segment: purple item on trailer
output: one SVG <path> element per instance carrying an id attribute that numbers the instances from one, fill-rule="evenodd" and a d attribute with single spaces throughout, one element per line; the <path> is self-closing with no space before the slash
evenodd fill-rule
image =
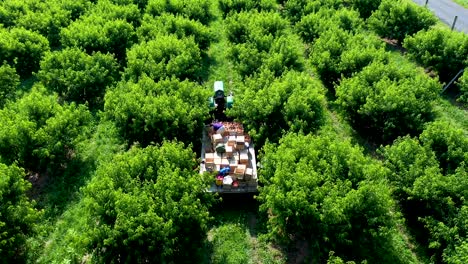
<path id="1" fill-rule="evenodd" d="M 216 131 L 222 127 L 223 127 L 223 124 L 218 122 L 217 123 L 213 123 L 213 127 L 215 131 Z"/>

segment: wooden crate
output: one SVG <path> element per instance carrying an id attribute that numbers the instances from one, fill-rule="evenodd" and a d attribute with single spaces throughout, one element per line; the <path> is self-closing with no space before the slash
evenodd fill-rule
<path id="1" fill-rule="evenodd" d="M 246 168 L 245 173 L 245 180 L 248 181 L 252 180 L 253 176 L 253 169 L 251 168 Z"/>
<path id="2" fill-rule="evenodd" d="M 223 143 L 223 136 L 219 134 L 213 134 L 212 138 L 212 142 L 215 144 L 219 143 Z"/>

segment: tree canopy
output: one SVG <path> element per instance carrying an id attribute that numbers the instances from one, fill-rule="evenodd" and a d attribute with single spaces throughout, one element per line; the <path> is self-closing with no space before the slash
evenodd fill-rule
<path id="1" fill-rule="evenodd" d="M 172 14 L 165 14 L 155 17 L 148 15 L 143 16 L 142 24 L 137 31 L 138 37 L 140 41 L 147 41 L 156 39 L 163 35 L 170 34 L 176 35 L 180 40 L 192 36 L 199 47 L 201 51 L 206 51 L 214 37 L 214 33 L 209 28 L 198 21 L 189 19 L 181 16 L 176 16 Z"/>
<path id="2" fill-rule="evenodd" d="M 49 89 L 59 94 L 65 101 L 72 102 L 83 103 L 88 102 L 91 108 L 102 106 L 106 87 L 112 86 L 119 77 L 117 62 L 111 54 L 103 54 L 99 52 L 89 55 L 77 48 L 69 48 L 62 50 L 48 53 L 41 63 L 41 69 L 37 75 L 40 81 Z"/>
<path id="3" fill-rule="evenodd" d="M 354 127 L 367 136 L 378 142 L 391 142 L 399 136 L 414 135 L 422 131 L 423 125 L 431 120 L 433 113 L 432 104 L 441 86 L 434 80 L 428 77 L 418 70 L 397 63 L 385 64 L 379 62 L 371 64 L 350 78 L 344 79 L 336 89 L 337 101 L 345 115 Z"/>
<path id="4" fill-rule="evenodd" d="M 35 224 L 39 216 L 39 212 L 34 209 L 34 202 L 29 200 L 26 193 L 30 188 L 31 184 L 22 178 L 26 175 L 24 170 L 15 165 L 8 166 L 2 163 L 0 163 L 0 251 L 2 258 L 2 262 L 8 263 L 17 262 L 24 262 L 26 252 L 26 240 L 35 230 Z"/>
<path id="5" fill-rule="evenodd" d="M 334 94 L 334 86 L 338 84 L 343 77 L 348 78 L 359 72 L 365 67 L 374 62 L 382 62 L 384 63 L 389 61 L 389 55 L 385 52 L 384 45 L 375 35 L 359 33 L 353 34 L 342 29 L 332 29 L 324 32 L 313 44 L 311 49 L 310 60 L 311 64 L 315 67 L 322 81 L 329 90 Z"/>
<path id="6" fill-rule="evenodd" d="M 206 181 L 192 168 L 196 166 L 195 154 L 180 143 L 165 142 L 161 145 L 148 147 L 143 149 L 136 147 L 131 148 L 127 153 L 117 155 L 109 162 L 104 164 L 97 169 L 96 175 L 84 191 L 85 195 L 84 199 L 91 227 L 84 236 L 88 236 L 89 248 L 95 252 L 94 257 L 97 261 L 110 262 L 146 262 L 186 261 L 192 260 L 206 234 L 209 217 L 208 209 L 211 201 L 204 191 L 206 187 Z"/>
<path id="7" fill-rule="evenodd" d="M 209 111 L 207 102 L 206 101 L 209 95 L 209 91 L 195 83 L 188 81 L 181 81 L 174 79 L 166 79 L 155 83 L 150 77 L 144 76 L 137 82 L 125 82 L 119 83 L 115 89 L 107 90 L 104 109 L 106 118 L 115 122 L 122 136 L 130 142 L 128 143 L 138 142 L 145 146 L 151 142 L 160 142 L 166 139 L 177 139 L 188 143 L 193 142 L 200 136 L 198 134 Z"/>
<path id="8" fill-rule="evenodd" d="M 59 173 L 69 160 L 73 159 L 76 144 L 89 134 L 88 127 L 92 121 L 91 115 L 85 106 L 67 105 L 59 105 L 57 96 L 53 95 L 48 95 L 43 87 L 37 86 L 29 93 L 18 100 L 7 105 L 4 109 L 0 110 L 0 156 L 2 162 L 9 165 L 15 163 L 33 172 L 44 172 L 49 169 L 51 174 Z"/>
<path id="9" fill-rule="evenodd" d="M 352 146 L 349 142 L 333 139 L 331 135 L 316 136 L 288 134 L 280 142 L 278 146 L 266 145 L 263 167 L 260 180 L 264 185 L 258 198 L 262 201 L 261 210 L 269 214 L 268 222 L 270 233 L 284 239 L 294 237 L 320 244 L 320 259 L 325 260 L 330 250 L 334 251 L 347 258 L 384 263 L 412 263 L 414 259 L 399 240 L 396 229 L 399 217 L 392 213 L 394 206 L 390 191 L 382 181 L 388 172 L 379 164 L 364 156 L 359 148 Z"/>
<path id="10" fill-rule="evenodd" d="M 454 78 L 459 71 L 468 66 L 468 35 L 461 32 L 451 31 L 447 29 L 433 28 L 434 29 L 424 30 L 417 33 L 413 36 L 408 36 L 402 45 L 408 50 L 408 56 L 424 66 L 436 70 L 442 81 L 447 82 Z"/>
<path id="11" fill-rule="evenodd" d="M 145 74 L 152 79 L 157 81 L 173 77 L 183 80 L 187 79 L 192 80 L 198 80 L 200 73 L 202 60 L 200 50 L 192 37 L 181 39 L 174 35 L 162 35 L 156 39 L 134 45 L 128 52 L 127 57 L 127 66 L 124 75 L 126 79 L 136 81 Z"/>
<path id="12" fill-rule="evenodd" d="M 22 28 L 16 28 L 6 29 L 0 26 L 0 62 L 6 62 L 15 68 L 21 77 L 29 77 L 31 74 L 39 69 L 39 63 L 45 54 L 45 53 L 49 51 L 49 43 L 47 39 L 38 33 Z"/>
<path id="13" fill-rule="evenodd" d="M 421 30 L 427 29 L 436 24 L 437 18 L 426 8 L 418 5 L 412 1 L 408 0 L 382 0 L 382 2 L 378 8 L 370 17 L 368 22 L 371 28 L 378 34 L 383 37 L 386 37 L 391 39 L 395 39 L 399 42 L 402 42 L 406 36 L 410 36 Z"/>
<path id="14" fill-rule="evenodd" d="M 283 133 L 290 131 L 308 133 L 316 131 L 325 122 L 325 101 L 324 90 L 321 84 L 316 80 L 306 74 L 293 71 L 287 73 L 281 78 L 275 80 L 272 72 L 264 71 L 257 76 L 246 79 L 245 84 L 241 87 L 240 93 L 232 110 L 232 114 L 243 122 L 250 134 L 260 146 L 268 139 L 275 142 L 280 138 Z"/>
<path id="15" fill-rule="evenodd" d="M 0 107 L 2 107 L 7 101 L 8 100 L 13 98 L 15 93 L 16 89 L 20 82 L 20 78 L 16 73 L 16 69 L 7 64 L 3 64 L 5 65 L 0 66 Z"/>

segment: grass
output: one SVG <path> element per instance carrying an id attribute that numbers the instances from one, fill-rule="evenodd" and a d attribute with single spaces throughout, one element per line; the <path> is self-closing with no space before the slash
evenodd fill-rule
<path id="1" fill-rule="evenodd" d="M 258 211 L 258 204 L 252 195 L 236 195 L 224 196 L 222 201 L 211 210 L 214 220 L 210 229 L 207 235 L 207 244 L 203 263 L 224 264 L 238 263 L 255 264 L 280 264 L 285 263 L 285 258 L 282 253 L 264 238 L 263 234 L 266 230 L 262 216 Z"/>
<path id="2" fill-rule="evenodd" d="M 466 8 L 468 8 L 468 0 L 454 0 L 454 2 L 455 2 Z"/>

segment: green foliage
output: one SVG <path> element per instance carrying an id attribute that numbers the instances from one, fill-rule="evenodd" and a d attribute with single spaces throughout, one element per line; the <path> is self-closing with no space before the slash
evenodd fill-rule
<path id="1" fill-rule="evenodd" d="M 385 166 L 391 170 L 389 178 L 395 189 L 394 193 L 399 200 L 409 222 L 418 229 L 418 233 L 424 233 L 421 239 L 430 250 L 431 257 L 434 262 L 440 262 L 444 259 L 451 259 L 451 255 L 458 254 L 455 249 L 467 237 L 468 231 L 467 226 L 468 212 L 465 199 L 468 194 L 468 176 L 465 166 L 468 160 L 466 155 L 468 144 L 467 138 L 461 130 L 454 128 L 449 123 L 442 121 L 437 121 L 428 125 L 425 130 L 420 136 L 420 141 L 408 137 L 399 139 L 392 145 L 385 147 L 381 151 L 385 160 Z"/>
<path id="2" fill-rule="evenodd" d="M 372 14 L 374 11 L 378 9 L 382 2 L 382 0 L 348 0 L 348 1 L 351 5 L 351 7 L 353 7 L 359 12 L 361 17 L 365 19 L 369 18 Z"/>
<path id="3" fill-rule="evenodd" d="M 468 241 L 466 240 L 460 243 L 455 249 L 452 254 L 448 255 L 445 255 L 444 258 L 445 262 L 449 264 L 462 264 L 467 262 L 468 260 Z"/>
<path id="4" fill-rule="evenodd" d="M 238 44 L 251 42 L 259 51 L 267 50 L 275 38 L 279 37 L 284 34 L 288 26 L 288 22 L 277 13 L 273 12 L 239 12 L 241 13 L 234 14 L 226 19 L 226 31 L 228 40 L 234 44 Z"/>
<path id="5" fill-rule="evenodd" d="M 349 32 L 356 33 L 362 30 L 364 22 L 359 16 L 358 11 L 356 11 L 343 8 L 338 10 L 328 9 L 321 9 L 317 12 L 303 17 L 296 25 L 297 32 L 306 43 L 311 43 L 323 33 L 333 28 L 333 29 L 337 30 L 338 28 Z"/>
<path id="6" fill-rule="evenodd" d="M 442 81 L 448 82 L 462 69 L 468 66 L 468 35 L 462 32 L 452 31 L 440 28 L 433 28 L 433 29 L 421 31 L 413 36 L 408 36 L 402 45 L 407 49 L 409 58 L 414 60 L 426 67 L 432 68 L 437 71 Z"/>
<path id="7" fill-rule="evenodd" d="M 20 82 L 20 77 L 16 74 L 16 70 L 12 67 L 7 64 L 3 64 L 5 65 L 0 66 L 0 107 L 4 107 L 3 106 L 8 100 L 12 99 L 15 93 L 16 89 Z"/>
<path id="8" fill-rule="evenodd" d="M 376 142 L 391 142 L 399 136 L 414 135 L 422 131 L 424 123 L 430 121 L 433 113 L 432 104 L 440 88 L 438 83 L 410 65 L 373 63 L 365 68 L 359 73 L 350 78 L 344 79 L 336 89 L 337 102 L 341 107 L 343 113 L 356 129 Z"/>
<path id="9" fill-rule="evenodd" d="M 206 101 L 209 95 L 209 91 L 202 87 L 192 82 L 186 81 L 181 82 L 175 79 L 168 80 L 163 80 L 157 83 L 147 76 L 143 76 L 138 83 L 129 82 L 127 83 L 120 83 L 115 89 L 107 91 L 105 99 L 105 114 L 109 120 L 113 120 L 116 124 L 122 136 L 130 142 L 128 143 L 139 142 L 145 146 L 152 142 L 160 142 L 165 139 L 176 139 L 186 142 L 195 142 L 199 137 L 199 132 L 203 126 L 203 122 L 209 110 Z"/>
<path id="10" fill-rule="evenodd" d="M 16 21 L 16 25 L 19 27 L 23 27 L 32 31 L 38 32 L 44 36 L 48 38 L 50 45 L 54 47 L 59 46 L 60 35 L 59 35 L 61 28 L 66 27 L 71 21 L 71 15 L 70 11 L 63 9 L 58 3 L 58 1 L 45 1 L 43 2 L 34 3 L 30 8 L 32 8 L 22 16 L 19 17 Z"/>
<path id="11" fill-rule="evenodd" d="M 289 72 L 283 77 L 275 80 L 271 72 L 265 71 L 256 76 L 245 80 L 245 84 L 241 87 L 241 91 L 236 97 L 236 102 L 231 112 L 231 114 L 241 120 L 251 136 L 255 139 L 257 145 L 261 147 L 267 139 L 271 141 L 276 142 L 284 132 L 290 131 L 308 133 L 316 131 L 324 122 L 325 101 L 323 88 L 319 82 L 313 79 L 305 73 Z"/>
<path id="12" fill-rule="evenodd" d="M 233 224 L 224 225 L 214 230 L 213 239 L 213 250 L 211 263 L 216 264 L 227 264 L 248 263 L 251 255 L 249 249 L 250 242 L 247 235 L 245 230 L 241 226 Z"/>
<path id="13" fill-rule="evenodd" d="M 84 106 L 68 105 L 63 105 L 58 104 L 56 96 L 45 95 L 44 88 L 34 88 L 34 89 L 16 102 L 7 105 L 4 109 L 0 111 L 0 155 L 3 163 L 10 164 L 17 162 L 21 166 L 29 170 L 36 172 L 43 172 L 47 169 L 50 169 L 49 174 L 59 173 L 68 161 L 72 160 L 75 154 L 74 152 L 76 143 L 86 136 L 87 128 L 91 121 L 91 115 Z"/>
<path id="14" fill-rule="evenodd" d="M 5 27 L 22 27 L 26 29 L 40 33 L 42 35 L 47 37 L 51 46 L 56 47 L 60 45 L 60 35 L 59 35 L 61 28 L 68 26 L 72 21 L 76 19 L 88 9 L 90 5 L 89 1 L 81 0 L 77 1 L 71 0 L 56 0 L 40 1 L 28 0 L 24 1 L 12 0 L 5 0 L 0 5 L 0 23 L 3 23 Z"/>
<path id="15" fill-rule="evenodd" d="M 305 16 L 309 14 L 315 13 L 323 9 L 338 9 L 343 7 L 343 0 L 288 0 L 286 1 L 279 1 L 283 3 L 282 15 L 294 24 L 301 20 Z"/>
<path id="16" fill-rule="evenodd" d="M 278 77 L 289 70 L 302 70 L 303 66 L 303 57 L 302 46 L 299 39 L 287 31 L 287 26 L 288 22 L 276 13 L 256 12 L 248 13 L 243 12 L 234 14 L 226 19 L 228 40 L 233 44 L 228 51 L 228 59 L 234 62 L 234 67 L 240 74 L 243 77 L 251 76 L 264 70 L 272 71 Z"/>
<path id="17" fill-rule="evenodd" d="M 21 28 L 4 29 L 0 25 L 0 63 L 5 61 L 10 65 L 14 66 L 21 77 L 29 77 L 31 73 L 39 69 L 39 62 L 47 51 L 49 51 L 49 44 L 46 38 L 37 33 Z"/>
<path id="18" fill-rule="evenodd" d="M 257 1 L 253 0 L 219 0 L 219 8 L 223 14 L 223 18 L 236 13 L 245 12 L 256 10 L 260 12 L 263 11 L 267 12 L 270 11 L 275 11 L 277 8 L 277 4 L 275 0 L 261 0 Z"/>
<path id="19" fill-rule="evenodd" d="M 202 52 L 207 50 L 212 40 L 214 40 L 214 34 L 209 28 L 198 21 L 189 19 L 181 16 L 176 16 L 172 14 L 162 14 L 161 16 L 155 17 L 146 14 L 143 19 L 142 24 L 137 30 L 137 34 L 140 41 L 147 41 L 156 39 L 163 35 L 172 34 L 176 35 L 181 40 L 192 36 Z"/>
<path id="20" fill-rule="evenodd" d="M 458 86 L 460 90 L 461 94 L 457 101 L 468 106 L 468 68 L 465 68 L 463 75 L 459 78 L 458 82 Z"/>
<path id="21" fill-rule="evenodd" d="M 408 0 L 382 0 L 382 2 L 377 10 L 371 16 L 368 21 L 369 26 L 379 35 L 386 38 L 395 39 L 399 42 L 402 42 L 406 36 L 410 36 L 420 31 L 428 28 L 436 24 L 437 18 L 429 10 L 424 7 L 420 6 L 413 2 Z"/>
<path id="22" fill-rule="evenodd" d="M 200 22 L 205 25 L 209 25 L 207 24 L 214 19 L 214 15 L 212 12 L 212 5 L 213 1 L 209 0 L 149 0 L 146 10 L 146 13 L 154 16 L 155 17 L 163 14 L 164 13 L 168 13 L 176 15 L 181 15 L 190 19 L 196 20 Z"/>
<path id="23" fill-rule="evenodd" d="M 23 179 L 25 175 L 24 170 L 15 165 L 7 166 L 4 164 L 0 163 L 0 253 L 2 257 L 1 263 L 14 263 L 23 262 L 27 248 L 26 243 L 26 238 L 34 232 L 35 224 L 40 214 L 33 208 L 34 204 L 26 195 L 31 186 L 29 182 Z"/>
<path id="24" fill-rule="evenodd" d="M 407 137 L 403 137 L 394 141 L 392 145 L 389 145 L 379 150 L 384 158 L 384 165 L 390 169 L 391 173 L 388 178 L 395 189 L 393 194 L 399 201 L 404 203 L 410 195 L 415 181 L 419 178 L 429 174 L 441 176 L 439 170 L 439 166 L 434 154 L 430 149 L 421 145 L 418 139 Z"/>
<path id="25" fill-rule="evenodd" d="M 380 180 L 388 173 L 381 165 L 364 156 L 360 149 L 353 146 L 347 141 L 335 139 L 333 135 L 317 137 L 289 134 L 281 140 L 279 146 L 265 145 L 265 154 L 262 160 L 263 168 L 259 177 L 264 186 L 260 192 L 259 198 L 262 203 L 260 209 L 270 215 L 268 222 L 270 233 L 283 239 L 293 237 L 320 244 L 319 258 L 325 260 L 328 252 L 332 250 L 344 256 L 362 260 L 366 259 L 373 263 L 410 263 L 415 260 L 399 241 L 396 229 L 399 217 L 394 211 L 394 206 L 390 191 L 386 184 Z"/>
<path id="26" fill-rule="evenodd" d="M 152 146 L 142 149 L 135 147 L 125 153 L 116 155 L 112 161 L 99 167 L 94 178 L 84 190 L 86 209 L 91 216 L 89 220 L 92 226 L 84 235 L 89 237 L 89 250 L 94 252 L 93 258 L 98 262 L 170 262 L 187 261 L 194 258 L 194 254 L 201 245 L 201 241 L 205 238 L 209 216 L 208 210 L 210 203 L 207 195 L 204 191 L 207 185 L 203 178 L 192 168 L 196 166 L 195 154 L 180 143 L 165 143 L 160 146 Z"/>
<path id="27" fill-rule="evenodd" d="M 144 74 L 157 81 L 170 77 L 175 77 L 181 80 L 189 79 L 190 80 L 197 80 L 201 73 L 201 65 L 202 61 L 199 49 L 193 38 L 178 39 L 175 35 L 168 35 L 166 36 L 161 36 L 153 40 L 135 45 L 128 51 L 127 62 L 127 67 L 124 76 L 130 80 L 136 81 Z"/>
<path id="28" fill-rule="evenodd" d="M 60 30 L 60 26 L 68 25 L 71 20 L 75 20 L 87 10 L 91 5 L 90 1 L 84 0 L 49 0 L 45 1 L 27 0 L 5 0 L 0 3 L 0 23 L 7 27 L 20 26 L 33 27 L 29 29 L 37 29 L 43 34 L 47 35 L 50 33 L 59 33 L 55 30 Z M 49 36 L 54 36 L 53 34 Z"/>
<path id="29" fill-rule="evenodd" d="M 357 73 L 373 62 L 387 62 L 389 59 L 388 53 L 385 52 L 383 43 L 375 35 L 371 34 L 358 33 L 354 34 L 342 30 L 337 29 L 324 32 L 315 42 L 312 47 L 310 58 L 312 65 L 316 68 L 319 75 L 325 86 L 333 92 L 334 88 L 333 86 L 338 84 L 341 78 L 348 78 Z"/>
<path id="30" fill-rule="evenodd" d="M 464 130 L 453 125 L 445 121 L 437 121 L 427 125 L 420 137 L 422 143 L 430 148 L 435 154 L 440 166 L 445 174 L 449 174 L 454 173 L 456 169 L 463 165 L 462 164 L 468 165 L 468 136 Z"/>
<path id="31" fill-rule="evenodd" d="M 70 24 L 67 28 L 63 28 L 61 32 L 61 41 L 64 47 L 76 47 L 85 50 L 88 54 L 92 54 L 93 52 L 112 53 L 120 61 L 124 61 L 126 54 L 126 49 L 131 47 L 137 40 L 136 34 L 133 25 L 125 20 L 120 18 L 111 19 L 101 15 L 102 14 L 92 14 L 94 15 L 84 16 Z M 118 16 L 120 13 L 116 11 L 115 16 Z"/>
<path id="32" fill-rule="evenodd" d="M 94 108 L 102 105 L 106 87 L 112 86 L 119 76 L 118 69 L 118 65 L 112 55 L 108 54 L 103 54 L 99 52 L 89 55 L 77 48 L 68 48 L 63 50 L 54 52 L 47 54 L 41 64 L 41 69 L 37 75 L 40 81 L 49 89 L 58 93 L 65 101 L 73 101 L 79 103 L 89 102 L 90 106 Z"/>
<path id="33" fill-rule="evenodd" d="M 429 175 L 419 178 L 415 181 L 412 193 L 412 199 L 419 202 L 414 208 L 418 208 L 415 213 L 422 212 L 417 215 L 429 233 L 428 246 L 432 254 L 432 258 L 434 262 L 440 262 L 444 253 L 450 255 L 454 254 L 453 250 L 461 241 L 465 240 L 468 234 L 467 225 L 468 207 L 465 200 L 468 194 L 468 174 L 464 166 L 457 170 L 455 174 L 442 177 L 439 175 Z"/>
<path id="34" fill-rule="evenodd" d="M 96 16 L 101 17 L 107 20 L 117 20 L 121 19 L 131 24 L 136 28 L 140 25 L 141 13 L 137 5 L 133 4 L 131 0 L 129 3 L 121 4 L 114 4 L 112 0 L 100 0 L 87 12 L 86 16 L 92 16 L 90 17 Z"/>
<path id="35" fill-rule="evenodd" d="M 10 27 L 15 25 L 17 19 L 25 15 L 29 10 L 28 5 L 23 2 L 25 1 L 19 0 L 5 0 L 0 3 L 0 24 L 3 24 L 4 27 Z"/>

